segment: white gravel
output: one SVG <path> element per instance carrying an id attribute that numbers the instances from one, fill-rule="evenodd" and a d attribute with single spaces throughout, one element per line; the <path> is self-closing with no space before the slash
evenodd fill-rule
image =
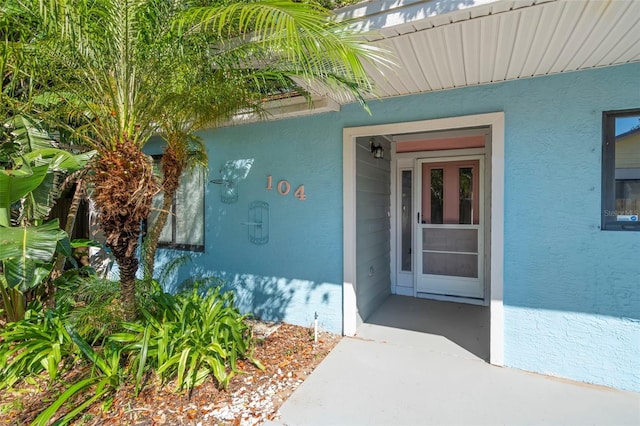
<path id="1" fill-rule="evenodd" d="M 277 418 L 277 408 L 281 403 L 284 397 L 289 395 L 304 381 L 295 377 L 291 372 L 285 373 L 279 368 L 276 374 L 262 379 L 263 383 L 258 386 L 253 392 L 248 392 L 247 388 L 243 387 L 231 394 L 231 402 L 222 406 L 209 406 L 199 407 L 203 411 L 210 411 L 204 415 L 205 422 L 198 423 L 199 426 L 220 422 L 224 424 L 240 418 L 240 426 L 251 426 L 258 425 L 265 421 Z M 251 384 L 252 377 L 244 380 L 247 385 Z"/>

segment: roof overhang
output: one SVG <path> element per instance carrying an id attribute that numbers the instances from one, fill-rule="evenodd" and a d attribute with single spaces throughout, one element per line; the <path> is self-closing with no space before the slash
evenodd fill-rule
<path id="1" fill-rule="evenodd" d="M 367 42 L 386 50 L 396 66 L 391 69 L 380 69 L 365 63 L 366 70 L 375 84 L 377 98 L 386 98 L 563 73 L 595 68 L 607 67 L 640 61 L 640 0 L 377 0 L 356 4 L 336 11 L 338 19 L 352 21 L 352 28 L 362 32 Z M 340 105 L 356 101 L 352 96 L 332 91 L 324 87 L 305 87 L 314 97 L 311 105 L 304 98 L 291 99 L 279 104 L 268 105 L 268 119 L 281 118 L 339 110 Z M 247 116 L 233 122 L 257 121 L 258 117 Z"/>
<path id="2" fill-rule="evenodd" d="M 368 69 L 378 89 L 378 95 L 383 98 L 534 77 L 623 64 L 640 61 L 640 0 L 385 0 L 357 4 L 337 11 L 339 19 L 353 19 L 353 26 L 363 31 L 368 42 L 387 49 L 397 65 L 393 70 Z"/>

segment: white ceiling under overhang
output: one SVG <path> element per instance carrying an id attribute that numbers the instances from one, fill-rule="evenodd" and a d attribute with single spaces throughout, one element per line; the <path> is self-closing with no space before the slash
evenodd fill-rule
<path id="1" fill-rule="evenodd" d="M 338 11 L 343 18 L 357 17 L 356 26 L 366 29 L 368 42 L 389 50 L 397 66 L 392 70 L 368 68 L 381 98 L 398 96 L 568 72 L 640 61 L 640 0 L 493 0 L 389 1 L 383 0 L 363 3 Z M 338 101 L 343 103 L 347 100 L 342 97 Z"/>

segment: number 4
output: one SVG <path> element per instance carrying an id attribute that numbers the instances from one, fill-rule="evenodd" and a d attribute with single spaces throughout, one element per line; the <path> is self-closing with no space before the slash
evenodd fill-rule
<path id="1" fill-rule="evenodd" d="M 298 198 L 300 200 L 306 200 L 305 188 L 304 185 L 300 185 L 296 190 L 294 193 L 294 196 Z"/>

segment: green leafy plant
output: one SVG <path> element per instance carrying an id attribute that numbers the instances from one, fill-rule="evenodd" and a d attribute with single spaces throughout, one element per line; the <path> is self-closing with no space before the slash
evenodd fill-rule
<path id="1" fill-rule="evenodd" d="M 72 281 L 58 286 L 58 304 L 65 304 L 69 305 L 66 318 L 69 324 L 73 326 L 88 342 L 97 343 L 103 338 L 114 332 L 121 330 L 120 323 L 122 315 L 119 304 L 117 301 L 120 294 L 118 282 L 94 276 L 90 276 L 84 279 Z"/>
<path id="2" fill-rule="evenodd" d="M 223 293 L 218 286 L 201 294 L 197 284 L 208 283 L 207 279 L 197 282 L 191 290 L 174 295 L 163 292 L 159 283 L 151 281 L 151 293 L 139 302 L 143 316 L 139 321 L 126 323 L 110 322 L 114 329 L 105 333 L 103 326 L 89 318 L 91 313 L 109 306 L 118 306 L 112 301 L 119 294 L 117 283 L 92 278 L 73 277 L 64 285 L 60 285 L 58 308 L 46 310 L 40 305 L 32 305 L 24 320 L 10 323 L 0 335 L 0 389 L 11 386 L 17 382 L 45 372 L 51 381 L 61 379 L 63 372 L 73 365 L 80 373 L 34 421 L 32 425 L 67 424 L 96 402 L 102 400 L 108 405 L 115 391 L 125 382 L 134 382 L 136 394 L 140 391 L 148 375 L 155 372 L 162 383 L 174 382 L 176 391 L 191 391 L 212 375 L 220 388 L 226 388 L 231 378 L 239 372 L 238 359 L 248 359 L 260 368 L 264 368 L 259 361 L 252 357 L 252 336 L 243 316 L 235 306 L 232 292 Z"/>
<path id="3" fill-rule="evenodd" d="M 89 376 L 74 383 L 70 386 L 32 422 L 33 426 L 47 426 L 62 407 L 68 402 L 73 400 L 73 408 L 63 416 L 57 419 L 54 423 L 60 425 L 67 424 L 93 403 L 109 395 L 121 385 L 126 374 L 126 369 L 121 365 L 122 347 L 112 342 L 107 342 L 100 354 L 82 338 L 72 327 L 67 325 L 67 332 L 76 347 L 80 352 L 93 366 Z"/>
<path id="4" fill-rule="evenodd" d="M 26 305 L 25 293 L 38 287 L 49 275 L 53 267 L 53 257 L 56 252 L 62 253 L 66 256 L 71 256 L 71 247 L 66 233 L 60 229 L 58 220 L 56 219 L 39 226 L 0 227 L 2 231 L 2 239 L 0 239 L 0 293 L 9 321 L 16 321 L 24 318 Z"/>
<path id="5" fill-rule="evenodd" d="M 56 424 L 66 424 L 96 401 L 106 397 L 119 387 L 127 375 L 127 368 L 122 362 L 122 346 L 112 341 L 104 340 L 99 352 L 93 347 L 68 323 L 67 314 L 63 308 L 43 310 L 41 306 L 33 306 L 23 320 L 9 323 L 0 335 L 0 389 L 5 389 L 12 386 L 17 382 L 39 374 L 45 371 L 52 382 L 60 377 L 61 372 L 74 365 L 76 360 L 81 359 L 90 364 L 91 368 L 77 380 L 73 382 L 58 398 L 41 412 L 32 424 L 37 425 L 46 425 L 59 414 L 60 409 L 71 403 L 73 408 L 56 420 Z M 61 307 L 69 306 L 61 303 Z"/>
<path id="6" fill-rule="evenodd" d="M 248 358 L 261 369 L 261 363 L 251 357 L 251 335 L 242 315 L 234 305 L 232 292 L 221 293 L 220 288 L 213 289 L 200 296 L 196 286 L 192 291 L 175 296 L 166 293 L 158 292 L 152 298 L 152 311 L 143 310 L 144 319 L 143 323 L 126 323 L 122 325 L 129 332 L 111 335 L 111 339 L 126 344 L 126 350 L 131 352 L 132 371 L 135 371 L 136 389 L 139 390 L 146 370 L 151 367 L 155 368 L 161 380 L 166 381 L 175 379 L 176 390 L 190 390 L 204 382 L 212 374 L 221 388 L 227 388 L 230 379 L 238 372 L 237 359 Z"/>
<path id="7" fill-rule="evenodd" d="M 53 260 L 56 253 L 66 257 L 71 257 L 71 247 L 67 233 L 61 230 L 57 220 L 42 223 L 59 196 L 62 183 L 61 177 L 84 167 L 93 154 L 74 154 L 55 148 L 55 143 L 39 124 L 22 116 L 16 116 L 3 124 L 10 130 L 0 148 L 0 230 L 2 234 L 0 241 L 0 293 L 9 322 L 24 318 L 26 303 L 25 293 L 34 289 L 47 280 L 53 268 Z"/>
<path id="8" fill-rule="evenodd" d="M 46 371 L 51 381 L 55 380 L 65 365 L 64 361 L 68 355 L 73 354 L 73 343 L 65 327 L 63 318 L 59 311 L 48 310 L 44 312 L 35 305 L 33 309 L 29 310 L 25 319 L 15 322 L 8 323 L 0 336 L 2 340 L 0 347 L 0 389 L 12 386 L 16 382 L 31 375 Z"/>

